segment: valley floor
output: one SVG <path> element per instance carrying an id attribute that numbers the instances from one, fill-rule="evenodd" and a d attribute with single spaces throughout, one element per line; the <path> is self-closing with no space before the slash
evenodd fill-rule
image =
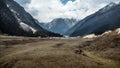
<path id="1" fill-rule="evenodd" d="M 63 39 L 51 38 L 53 39 L 47 38 L 35 38 L 21 37 L 3 36 L 1 34 L 0 39 L 0 68 L 120 68 L 120 61 L 118 60 L 103 57 L 103 56 L 102 52 L 97 52 L 93 50 L 88 50 L 84 47 L 87 47 L 88 44 L 84 44 L 86 41 L 86 43 L 94 40 L 95 39 L 91 39 L 75 38 L 69 39 L 61 38 Z M 120 53 L 118 58 L 119 60 L 120 58 Z"/>

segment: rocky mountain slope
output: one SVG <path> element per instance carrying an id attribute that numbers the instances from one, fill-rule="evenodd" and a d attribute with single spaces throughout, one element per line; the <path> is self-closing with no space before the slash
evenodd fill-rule
<path id="1" fill-rule="evenodd" d="M 2 33 L 0 30 L 0 35 Z"/>
<path id="2" fill-rule="evenodd" d="M 92 33 L 96 34 L 100 34 L 108 30 L 112 30 L 117 28 L 120 27 L 120 4 L 111 3 L 105 7 L 101 9 L 97 12 L 91 15 L 80 21 L 74 26 L 69 30 L 68 30 L 66 34 L 70 35 L 71 36 L 81 36 L 89 34 L 94 34 Z"/>
<path id="3" fill-rule="evenodd" d="M 0 30 L 4 33 L 12 35 L 25 36 L 61 36 L 58 34 L 56 34 L 48 31 L 44 29 L 37 24 L 32 16 L 24 10 L 24 8 L 22 7 L 17 3 L 13 0 L 0 0 Z"/>
<path id="4" fill-rule="evenodd" d="M 64 33 L 72 27 L 77 23 L 77 20 L 76 19 L 72 19 L 62 18 L 58 18 L 56 19 L 55 19 L 52 21 L 48 23 L 40 23 L 39 25 L 44 28 L 52 32 L 59 33 L 59 34 L 63 34 L 64 36 Z"/>

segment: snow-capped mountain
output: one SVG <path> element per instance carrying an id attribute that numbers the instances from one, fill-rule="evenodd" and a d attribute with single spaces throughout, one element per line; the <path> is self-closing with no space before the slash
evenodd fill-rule
<path id="1" fill-rule="evenodd" d="M 91 34 L 95 33 L 93 34 L 100 34 L 106 31 L 107 30 L 112 30 L 120 27 L 120 4 L 111 3 L 105 7 L 101 9 L 97 12 L 91 15 L 80 21 L 74 26 L 69 30 L 65 33 L 68 35 L 73 36 L 81 36 Z"/>
<path id="2" fill-rule="evenodd" d="M 4 33 L 12 35 L 28 36 L 60 36 L 60 35 L 50 32 L 44 29 L 37 24 L 32 16 L 24 10 L 24 8 L 22 7 L 17 3 L 13 0 L 0 0 L 0 30 Z"/>
<path id="3" fill-rule="evenodd" d="M 77 20 L 76 19 L 72 19 L 62 18 L 58 18 L 56 19 L 55 19 L 49 23 L 40 23 L 39 25 L 48 30 L 52 32 L 59 33 L 59 34 L 63 34 L 63 36 L 65 32 L 77 23 Z"/>

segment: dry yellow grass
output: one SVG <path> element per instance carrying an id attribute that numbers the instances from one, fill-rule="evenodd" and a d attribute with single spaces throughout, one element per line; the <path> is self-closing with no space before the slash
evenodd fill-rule
<path id="1" fill-rule="evenodd" d="M 47 39 L 35 38 L 13 37 L 15 38 L 4 36 L 5 37 L 0 37 L 0 41 L 4 39 L 8 41 L 4 42 L 0 42 L 0 68 L 104 68 L 109 67 L 109 66 L 102 62 L 94 58 L 97 55 L 95 54 L 91 54 L 95 56 L 93 57 L 92 58 L 89 54 L 85 53 L 85 55 L 81 54 L 76 54 L 74 51 L 74 49 L 80 45 L 82 45 L 84 41 L 89 41 L 92 39 L 84 39 L 80 38 L 72 39 Z M 13 40 L 17 39 L 18 42 L 14 44 L 13 41 L 9 41 L 12 40 Z M 8 43 L 12 44 L 11 45 L 7 44 L 3 44 L 7 42 Z M 11 39 L 9 40 L 7 39 Z M 101 59 L 100 57 L 99 59 Z M 19 40 L 20 39 L 22 40 Z"/>

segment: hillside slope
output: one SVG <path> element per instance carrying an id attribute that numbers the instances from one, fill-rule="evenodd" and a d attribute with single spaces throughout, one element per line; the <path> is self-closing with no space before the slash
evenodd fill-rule
<path id="1" fill-rule="evenodd" d="M 0 30 L 4 33 L 12 35 L 28 36 L 61 36 L 57 34 L 55 34 L 44 29 L 37 24 L 32 16 L 24 10 L 24 8 L 22 7 L 17 3 L 13 0 L 0 0 L 0 4 L 1 2 L 0 7 Z"/>
<path id="2" fill-rule="evenodd" d="M 94 52 L 94 54 L 98 54 L 96 55 L 109 59 L 111 59 L 117 62 L 114 62 L 117 63 L 118 61 L 119 64 L 118 65 L 120 66 L 120 44 L 119 46 L 120 42 L 120 36 L 119 32 L 115 31 L 113 31 L 109 33 L 102 36 L 100 36 L 93 41 L 88 43 L 89 45 L 82 49 L 85 50 L 86 50 L 90 52 Z"/>
<path id="3" fill-rule="evenodd" d="M 95 34 L 101 34 L 106 31 L 108 30 L 112 30 L 120 27 L 120 4 L 111 3 L 105 7 L 101 9 L 97 12 L 91 15 L 80 21 L 67 32 L 68 35 L 73 36 L 81 36 L 90 34 L 94 33 Z"/>

